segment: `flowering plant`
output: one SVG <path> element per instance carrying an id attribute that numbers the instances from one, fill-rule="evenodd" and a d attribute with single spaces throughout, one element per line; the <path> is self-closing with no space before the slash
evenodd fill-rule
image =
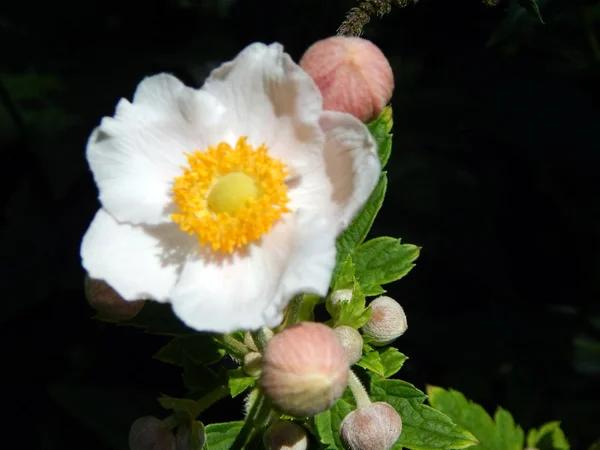
<path id="1" fill-rule="evenodd" d="M 378 48 L 361 38 L 341 36 L 317 42 L 296 65 L 279 44 L 253 44 L 213 72 L 200 89 L 191 89 L 166 73 L 142 80 L 131 101 L 120 100 L 113 117 L 104 118 L 89 140 L 86 154 L 98 188 L 101 205 L 80 246 L 83 265 L 88 273 L 88 293 L 101 318 L 173 337 L 154 357 L 182 368 L 187 394 L 183 397 L 160 396 L 158 401 L 168 412 L 163 420 L 144 416 L 131 425 L 130 449 L 218 449 L 265 448 L 390 449 L 462 449 L 480 444 L 491 449 L 522 449 L 525 433 L 502 408 L 493 418 L 457 392 L 429 386 L 426 394 L 410 383 L 394 378 L 408 358 L 391 345 L 408 330 L 407 314 L 397 301 L 385 295 L 384 286 L 409 274 L 421 249 L 391 236 L 366 239 L 385 197 L 387 182 L 385 168 L 392 151 L 392 108 L 388 104 L 394 87 L 390 65 Z M 197 418 L 224 397 L 246 396 L 243 421 L 204 424 Z M 568 442 L 554 421 L 528 434 L 527 445 L 534 448 L 551 438 L 553 448 L 568 449 Z"/>

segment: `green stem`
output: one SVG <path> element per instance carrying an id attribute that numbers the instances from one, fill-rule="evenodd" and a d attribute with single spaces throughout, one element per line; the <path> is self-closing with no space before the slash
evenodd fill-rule
<path id="1" fill-rule="evenodd" d="M 251 436 L 255 436 L 258 429 L 264 428 L 268 423 L 272 412 L 269 403 L 261 393 L 254 403 L 246 418 L 246 420 L 243 426 L 231 447 L 231 450 L 242 450 Z"/>
<path id="2" fill-rule="evenodd" d="M 246 354 L 250 352 L 250 349 L 245 345 L 230 335 L 226 334 L 221 335 L 214 335 L 214 339 L 226 349 L 230 355 L 242 361 Z"/>
<path id="3" fill-rule="evenodd" d="M 350 371 L 349 383 L 349 387 L 355 399 L 357 406 L 357 408 L 361 408 L 369 406 L 372 403 L 365 389 L 360 381 L 354 372 Z"/>

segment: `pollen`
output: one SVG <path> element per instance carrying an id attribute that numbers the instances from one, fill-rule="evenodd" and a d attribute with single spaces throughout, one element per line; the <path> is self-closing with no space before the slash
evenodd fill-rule
<path id="1" fill-rule="evenodd" d="M 289 199 L 285 180 L 288 174 L 288 168 L 283 162 L 268 155 L 268 149 L 264 144 L 255 149 L 247 143 L 247 137 L 240 137 L 234 148 L 224 141 L 205 150 L 186 154 L 188 165 L 182 168 L 183 173 L 174 179 L 173 188 L 173 198 L 178 211 L 170 217 L 185 232 L 191 235 L 196 235 L 200 244 L 209 248 L 213 251 L 230 254 L 258 240 L 263 235 L 269 232 L 275 223 L 286 213 L 290 212 L 287 206 Z"/>

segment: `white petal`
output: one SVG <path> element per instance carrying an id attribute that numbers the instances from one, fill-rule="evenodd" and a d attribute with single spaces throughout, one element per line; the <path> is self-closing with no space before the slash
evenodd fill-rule
<path id="1" fill-rule="evenodd" d="M 339 228 L 338 232 L 342 232 L 350 223 L 369 197 L 377 183 L 381 170 L 376 143 L 365 125 L 350 114 L 337 112 L 324 111 L 320 119 L 320 123 L 326 139 L 325 146 L 325 157 L 327 174 L 333 186 L 333 193 L 332 200 L 337 209 L 337 216 L 339 220 Z"/>
<path id="2" fill-rule="evenodd" d="M 312 292 L 322 295 L 326 295 L 335 261 L 335 226 L 333 221 L 308 215 L 295 217 L 290 215 L 263 238 L 259 245 L 250 245 L 246 254 L 236 253 L 229 258 L 213 259 L 196 258 L 187 263 L 172 294 L 173 310 L 185 324 L 193 328 L 204 331 L 227 332 L 243 329 L 256 329 L 263 326 L 276 327 L 283 318 L 282 313 L 292 296 L 301 292 Z"/>
<path id="3" fill-rule="evenodd" d="M 153 227 L 135 226 L 119 223 L 104 210 L 100 208 L 82 240 L 81 249 L 82 265 L 87 271 L 90 277 L 104 280 L 126 300 L 151 299 L 163 302 L 168 300 L 169 295 L 178 278 L 182 265 L 196 240 L 184 233 L 174 224 L 161 225 Z"/>
<path id="4" fill-rule="evenodd" d="M 167 73 L 143 79 L 135 93 L 133 103 L 123 100 L 119 102 L 114 118 L 104 118 L 100 126 L 91 134 L 87 148 L 87 157 L 100 193 L 99 197 L 104 208 L 120 221 L 135 223 L 156 224 L 168 222 L 171 209 L 171 188 L 173 179 L 181 173 L 181 166 L 186 164 L 185 152 L 206 148 L 207 142 L 214 140 L 212 126 L 218 123 L 226 109 L 210 94 L 186 87 L 178 80 Z"/>

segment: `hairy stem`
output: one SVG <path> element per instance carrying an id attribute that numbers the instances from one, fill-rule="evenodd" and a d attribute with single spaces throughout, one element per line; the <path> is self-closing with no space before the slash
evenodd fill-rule
<path id="1" fill-rule="evenodd" d="M 358 408 L 362 408 L 368 406 L 372 403 L 365 389 L 360 381 L 354 372 L 350 371 L 349 383 L 349 387 L 355 399 Z"/>
<path id="2" fill-rule="evenodd" d="M 243 360 L 244 357 L 250 350 L 246 345 L 236 339 L 232 336 L 227 334 L 221 335 L 215 335 L 214 338 L 219 344 L 226 349 L 229 354 L 239 360 Z"/>
<path id="3" fill-rule="evenodd" d="M 392 3 L 396 4 L 400 7 L 405 7 L 412 1 L 416 3 L 416 0 L 364 0 L 348 12 L 345 19 L 337 30 L 337 34 L 341 36 L 358 36 L 362 35 L 364 26 L 369 23 L 371 17 L 375 15 L 379 17 L 390 13 L 392 7 Z"/>

